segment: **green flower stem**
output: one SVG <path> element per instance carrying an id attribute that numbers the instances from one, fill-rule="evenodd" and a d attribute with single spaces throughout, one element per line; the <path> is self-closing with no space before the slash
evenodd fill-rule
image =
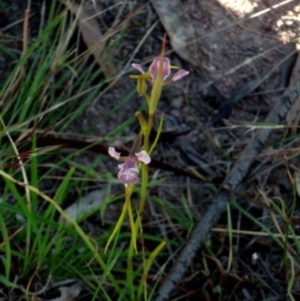
<path id="1" fill-rule="evenodd" d="M 121 228 L 126 216 L 126 213 L 129 213 L 129 215 L 131 226 L 133 225 L 132 221 L 133 219 L 132 215 L 132 211 L 130 212 L 128 211 L 132 210 L 131 207 L 131 196 L 133 189 L 134 185 L 133 184 L 129 184 L 131 185 L 125 186 L 125 203 L 122 210 L 121 214 L 114 229 L 107 242 L 105 247 L 104 252 L 105 254 L 107 251 L 109 246 Z M 132 235 L 133 237 L 137 237 L 136 236 L 136 231 L 135 234 L 133 231 Z M 134 232 L 134 228 L 132 226 L 132 232 L 133 230 Z M 136 238 L 135 238 L 135 242 L 136 240 Z"/>
<path id="2" fill-rule="evenodd" d="M 127 268 L 126 272 L 127 276 L 126 279 L 128 290 L 129 290 L 130 300 L 135 300 L 135 291 L 133 272 L 133 264 L 134 250 L 134 246 L 132 238 L 131 240 L 127 257 Z"/>
<path id="3" fill-rule="evenodd" d="M 134 295 L 135 295 L 134 291 L 133 274 L 133 262 L 134 254 L 137 253 L 137 248 L 136 243 L 138 235 L 141 229 L 141 224 L 143 217 L 144 210 L 146 202 L 148 185 L 149 177 L 148 170 L 148 166 L 142 163 L 141 168 L 141 192 L 139 205 L 136 219 L 133 227 L 132 223 L 132 219 L 130 219 L 132 234 L 129 247 L 127 261 L 127 280 L 129 284 L 129 288 L 130 300 L 135 300 Z M 141 130 L 144 136 L 144 142 L 143 149 L 147 152 L 149 152 L 150 146 L 150 135 L 152 130 L 154 118 L 153 114 L 148 116 L 147 124 L 145 124 L 145 120 L 138 114 L 136 114 L 140 121 L 140 125 L 144 125 L 145 128 Z M 130 215 L 131 205 L 128 209 L 129 217 Z M 144 270 L 143 275 L 144 279 L 146 276 Z"/>
<path id="4" fill-rule="evenodd" d="M 140 217 L 139 217 L 142 221 L 145 206 L 147 194 L 148 182 L 148 177 L 149 179 L 148 172 L 148 166 L 144 165 L 142 165 L 142 176 L 141 191 L 141 195 L 139 205 L 138 213 Z"/>
<path id="5" fill-rule="evenodd" d="M 132 240 L 133 247 L 136 253 L 137 253 L 137 247 L 136 242 L 137 240 L 138 230 L 135 224 L 132 210 L 131 201 L 130 197 L 128 198 L 126 198 L 125 208 L 126 206 L 129 218 L 131 229 L 131 234 L 132 232 L 131 238 L 131 242 Z"/>
<path id="6" fill-rule="evenodd" d="M 150 148 L 150 136 L 153 126 L 156 109 L 161 96 L 163 85 L 163 61 L 165 50 L 166 36 L 164 36 L 158 73 L 152 88 L 150 96 L 147 94 L 146 79 L 144 75 L 138 77 L 137 92 L 141 95 L 145 97 L 148 105 L 148 118 L 146 123 L 141 113 L 136 113 L 136 115 L 139 120 L 141 128 L 141 133 L 143 136 L 143 148 L 147 153 L 152 152 L 157 142 L 161 132 L 163 121 L 161 120 L 158 132 L 154 143 Z M 129 247 L 127 261 L 127 279 L 129 287 L 130 300 L 135 300 L 135 287 L 133 281 L 133 258 L 136 250 L 137 253 L 136 242 L 139 232 L 142 232 L 142 221 L 147 197 L 149 177 L 148 170 L 148 166 L 142 163 L 141 168 L 142 179 L 141 182 L 141 189 L 140 200 L 136 219 L 133 228 L 132 220 L 129 215 L 132 231 L 132 235 Z M 146 297 L 146 277 L 152 263 L 157 254 L 162 249 L 163 245 L 162 243 L 151 255 L 149 261 L 144 266 L 143 275 L 145 282 L 144 291 Z M 142 294 L 141 287 L 137 289 L 137 298 L 139 299 Z M 131 206 L 128 209 L 132 215 Z M 126 194 L 126 204 L 127 202 L 127 192 Z"/>
<path id="7" fill-rule="evenodd" d="M 164 120 L 164 114 L 162 114 L 160 118 L 160 119 L 157 131 L 156 136 L 153 143 L 152 143 L 151 147 L 148 152 L 149 155 L 151 155 L 156 146 L 158 142 L 162 131 Z"/>
<path id="8" fill-rule="evenodd" d="M 142 300 L 142 295 L 144 292 L 144 300 L 148 300 L 147 293 L 147 275 L 155 259 L 166 245 L 167 243 L 166 241 L 162 241 L 150 254 L 150 256 L 144 262 L 143 281 L 142 280 L 139 286 L 137 296 L 137 300 Z"/>
<path id="9" fill-rule="evenodd" d="M 147 192 L 149 176 L 148 173 L 148 166 L 144 164 L 143 164 L 141 168 L 142 170 L 142 175 L 141 192 L 141 196 L 139 206 L 139 212 L 138 210 L 139 217 L 142 221 L 146 200 Z M 153 114 L 148 116 L 147 128 L 146 129 L 144 137 L 144 150 L 148 153 L 149 153 L 150 145 L 150 136 L 152 129 L 154 120 L 154 116 Z"/>
<path id="10" fill-rule="evenodd" d="M 144 149 L 148 154 L 150 147 L 150 135 L 152 130 L 154 119 L 154 114 L 149 114 L 147 122 L 146 130 L 144 136 Z"/>

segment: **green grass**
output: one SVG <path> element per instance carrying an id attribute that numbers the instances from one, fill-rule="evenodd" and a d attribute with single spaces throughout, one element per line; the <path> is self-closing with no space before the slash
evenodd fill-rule
<path id="1" fill-rule="evenodd" d="M 124 227 L 108 253 L 104 254 L 103 250 L 113 226 L 105 226 L 103 234 L 91 238 L 81 227 L 79 222 L 95 213 L 105 217 L 109 204 L 123 200 L 123 193 L 112 195 L 111 179 L 116 176 L 109 173 L 100 173 L 95 170 L 106 160 L 106 156 L 99 155 L 92 159 L 89 167 L 77 162 L 76 157 L 86 155 L 89 147 L 61 154 L 57 147 L 37 147 L 38 138 L 49 132 L 62 138 L 70 126 L 91 104 L 113 78 L 115 74 L 111 74 L 111 78 L 103 77 L 102 68 L 94 63 L 86 64 L 88 52 L 78 53 L 76 44 L 69 42 L 76 39 L 78 20 L 70 16 L 66 9 L 57 1 L 52 1 L 47 16 L 47 21 L 40 35 L 30 41 L 0 90 L 2 127 L 0 128 L 1 146 L 1 186 L 3 190 L 0 205 L 0 239 L 1 269 L 0 286 L 14 290 L 23 282 L 26 290 L 29 283 L 42 286 L 50 275 L 56 281 L 75 279 L 82 281 L 85 293 L 89 293 L 93 300 L 129 300 L 128 292 L 141 296 L 144 292 L 144 281 L 140 279 L 144 265 L 147 272 L 160 249 L 155 249 L 134 255 L 140 266 L 135 268 L 133 274 L 129 275 L 125 265 L 128 256 L 127 247 L 130 236 L 129 228 Z M 66 200 L 83 197 L 91 182 L 98 184 L 106 191 L 104 202 L 97 207 L 81 216 L 78 221 L 71 219 L 62 209 Z M 95 121 L 95 126 L 106 122 L 132 98 L 133 92 L 121 99 L 117 106 L 107 112 L 104 118 Z M 134 119 L 134 115 L 105 137 L 99 137 L 94 144 L 118 137 Z M 78 136 L 83 139 L 88 139 L 92 126 Z M 158 245 L 164 239 L 158 239 L 154 236 L 147 236 L 147 240 L 152 241 Z M 44 183 L 49 183 L 54 187 L 45 192 L 40 189 Z M 122 30 L 115 38 L 114 47 L 118 47 L 117 41 L 123 38 L 124 33 Z M 128 288 L 127 276 L 139 285 Z M 9 53 L 5 48 L 1 49 L 2 53 Z M 107 46 L 106 52 L 114 51 Z"/>
<path id="2" fill-rule="evenodd" d="M 107 158 L 104 154 L 91 155 L 88 151 L 90 146 L 76 150 L 68 150 L 49 146 L 37 147 L 38 138 L 49 132 L 54 136 L 64 137 L 72 125 L 94 101 L 116 74 L 112 74 L 110 78 L 104 78 L 101 67 L 93 63 L 86 64 L 88 52 L 78 53 L 76 44 L 70 42 L 76 35 L 79 20 L 71 18 L 67 10 L 56 1 L 51 1 L 44 28 L 41 34 L 30 41 L 0 90 L 1 120 L 0 134 L 1 142 L 0 172 L 1 184 L 0 215 L 0 287 L 19 293 L 18 286 L 22 283 L 31 291 L 30 282 L 41 287 L 50 275 L 56 282 L 75 278 L 81 281 L 85 294 L 91 295 L 91 300 L 124 301 L 152 300 L 155 290 L 169 268 L 168 261 L 184 244 L 196 223 L 194 210 L 202 200 L 191 199 L 189 194 L 182 193 L 175 202 L 159 195 L 148 199 L 160 210 L 156 217 L 149 216 L 142 235 L 145 245 L 139 240 L 138 253 L 133 255 L 133 268 L 128 268 L 129 245 L 131 236 L 130 227 L 125 223 L 105 255 L 104 248 L 115 226 L 106 222 L 107 216 L 113 211 L 112 205 L 117 207 L 124 202 L 124 193 L 114 186 L 116 182 L 115 172 L 104 169 Z M 235 267 L 246 260 L 238 258 L 239 239 L 249 240 L 260 235 L 267 237 L 270 246 L 280 254 L 285 268 L 291 272 L 287 276 L 288 294 L 292 298 L 300 251 L 299 237 L 295 232 L 293 225 L 296 203 L 296 192 L 294 192 L 293 206 L 289 209 L 282 197 L 275 197 L 269 200 L 270 210 L 265 214 L 274 223 L 268 226 L 260 218 L 237 203 L 230 202 L 224 224 L 214 230 L 200 254 L 201 258 L 196 275 L 205 284 L 208 276 L 213 280 L 219 272 L 225 279 L 242 272 Z M 122 109 L 131 99 L 135 92 L 133 91 L 119 100 L 118 105 L 109 110 L 92 125 L 76 135 L 76 139 L 92 139 L 95 144 L 119 139 L 125 131 L 136 119 L 132 112 L 125 121 L 103 137 L 96 138 L 89 135 L 95 127 L 105 123 Z M 65 213 L 66 204 L 81 199 L 95 187 L 104 191 L 104 198 L 98 205 L 74 220 Z M 90 236 L 83 230 L 82 222 L 95 214 L 100 216 L 103 232 L 96 236 Z M 105 51 L 112 53 L 127 32 L 121 30 Z M 158 178 L 150 183 L 151 191 L 164 185 L 177 185 Z M 251 230 L 239 225 L 236 221 L 235 216 L 242 216 L 248 219 Z M 219 188 L 210 183 L 204 183 L 203 187 L 214 194 Z M 199 132 L 203 132 L 209 140 L 213 141 L 200 123 L 196 122 Z M 76 159 L 80 156 L 89 156 L 89 166 Z M 0 51 L 6 54 L 10 51 L 1 46 Z M 43 188 L 45 183 L 52 187 L 47 190 Z M 226 151 L 216 146 L 224 156 Z M 168 249 L 164 246 L 167 237 Z M 238 214 L 232 214 L 233 208 Z M 220 289 L 219 283 L 214 289 Z"/>

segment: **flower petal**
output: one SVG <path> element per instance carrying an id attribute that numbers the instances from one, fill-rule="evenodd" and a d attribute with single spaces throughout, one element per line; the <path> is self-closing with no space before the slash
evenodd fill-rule
<path id="1" fill-rule="evenodd" d="M 138 165 L 136 165 L 132 167 L 128 167 L 128 164 L 124 163 L 120 164 L 119 163 L 118 167 L 121 172 L 121 170 L 125 171 L 123 170 L 127 171 L 125 170 L 131 170 L 131 172 L 135 172 L 138 173 L 139 171 L 138 167 L 136 166 Z"/>
<path id="2" fill-rule="evenodd" d="M 143 75 L 145 73 L 141 65 L 139 64 L 137 64 L 133 63 L 132 66 L 134 68 L 141 72 Z"/>
<path id="3" fill-rule="evenodd" d="M 120 171 L 119 169 L 118 175 L 118 179 L 126 185 L 130 184 L 134 184 L 138 182 L 139 180 L 138 176 L 139 170 L 135 168 L 120 168 L 121 165 L 123 165 L 122 163 L 120 166 L 119 164 Z"/>
<path id="4" fill-rule="evenodd" d="M 147 153 L 147 152 L 143 150 L 143 151 L 136 153 L 135 154 L 135 155 L 139 162 L 141 162 L 145 164 L 149 164 L 151 162 L 151 158 L 150 157 Z"/>
<path id="5" fill-rule="evenodd" d="M 177 81 L 181 79 L 190 73 L 189 72 L 189 71 L 181 69 L 177 71 L 174 75 L 171 80 L 173 82 Z"/>
<path id="6" fill-rule="evenodd" d="M 160 64 L 161 57 L 158 57 L 154 59 L 149 68 L 149 69 L 151 76 L 151 77 L 153 84 L 157 76 Z M 166 78 L 168 78 L 171 72 L 170 64 L 170 60 L 168 58 L 164 57 L 163 60 L 162 65 L 163 63 L 162 70 L 163 76 L 163 80 L 164 82 Z"/>
<path id="7" fill-rule="evenodd" d="M 117 152 L 114 147 L 109 147 L 108 150 L 109 155 L 117 160 L 121 159 L 120 158 L 121 153 Z"/>

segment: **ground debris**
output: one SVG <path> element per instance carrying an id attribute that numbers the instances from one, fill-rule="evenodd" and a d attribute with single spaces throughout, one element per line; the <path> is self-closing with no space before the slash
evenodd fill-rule
<path id="1" fill-rule="evenodd" d="M 156 0 L 152 0 L 152 3 L 160 19 L 166 30 L 169 35 L 171 44 L 175 52 L 181 57 L 190 63 L 198 67 L 202 67 L 209 70 L 211 68 L 206 65 L 205 58 L 205 54 L 197 38 L 195 30 L 191 21 L 180 0 L 164 1 Z"/>
<path id="2" fill-rule="evenodd" d="M 106 55 L 104 51 L 106 43 L 106 40 L 102 32 L 99 24 L 96 19 L 96 13 L 90 14 L 86 6 L 83 6 L 71 1 L 62 1 L 75 16 L 75 17 L 79 19 L 79 27 L 82 37 L 82 38 L 88 49 L 92 54 L 95 60 L 103 70 L 104 75 L 108 78 L 112 75 L 113 69 L 111 62 L 109 62 Z"/>
<path id="3" fill-rule="evenodd" d="M 60 292 L 61 292 L 61 296 L 53 299 L 45 300 L 46 301 L 71 301 L 78 297 L 81 291 L 81 287 L 78 283 L 71 286 L 64 286 L 59 288 Z"/>
<path id="4" fill-rule="evenodd" d="M 300 119 L 300 95 L 289 112 L 286 117 L 287 125 L 292 128 L 291 129 L 293 134 L 296 134 L 298 125 L 299 125 Z M 293 69 L 289 87 L 292 87 L 295 83 L 300 81 L 300 52 L 298 55 L 297 61 Z"/>

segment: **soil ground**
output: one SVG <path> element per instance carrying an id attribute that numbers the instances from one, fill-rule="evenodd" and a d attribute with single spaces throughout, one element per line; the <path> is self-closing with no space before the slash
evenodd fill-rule
<path id="1" fill-rule="evenodd" d="M 119 101 L 134 90 L 136 84 L 127 76 L 136 72 L 129 67 L 123 69 L 123 62 L 129 59 L 134 51 L 140 47 L 131 61 L 147 65 L 160 51 L 162 37 L 166 31 L 169 37 L 167 53 L 173 64 L 190 71 L 190 75 L 185 79 L 164 90 L 159 109 L 166 117 L 162 138 L 153 156 L 155 160 L 175 169 L 171 171 L 158 164 L 160 177 L 165 177 L 165 181 L 154 193 L 180 206 L 178 196 L 188 194 L 195 220 L 199 219 L 214 196 L 211 186 L 219 188 L 228 171 L 241 152 L 252 141 L 254 125 L 262 122 L 290 82 L 290 77 L 300 49 L 300 5 L 298 1 L 260 0 L 187 0 L 177 1 L 180 5 L 172 9 L 173 19 L 156 2 L 95 0 L 84 3 L 92 9 L 94 4 L 102 11 L 101 18 L 102 32 L 111 27 L 120 10 L 119 23 L 126 20 L 126 32 L 114 54 L 113 64 L 123 75 L 116 85 L 98 97 L 70 129 L 70 133 L 83 134 L 86 128 L 92 128 L 90 136 L 102 137 L 122 123 L 141 106 L 141 98 L 135 95 L 110 119 L 99 124 L 99 120 L 105 120 L 106 113 L 118 105 Z M 274 291 L 272 285 L 256 283 L 266 277 L 259 268 L 250 265 L 251 256 L 255 251 L 261 254 L 268 267 L 284 287 L 279 251 L 270 248 L 268 239 L 242 237 L 240 241 L 235 241 L 236 255 L 231 272 L 225 274 L 221 267 L 211 262 L 209 267 L 214 270 L 208 277 L 196 259 L 187 276 L 185 289 L 196 290 L 200 283 L 204 284 L 201 292 L 195 292 L 195 299 L 191 297 L 184 300 L 212 300 L 217 296 L 216 287 L 220 288 L 219 300 L 263 300 L 264 295 Z M 297 139 L 277 147 L 290 133 L 286 130 L 277 130 L 265 147 L 265 151 L 255 162 L 240 190 L 241 202 L 245 208 L 262 219 L 265 224 L 270 225 L 270 219 L 263 219 L 265 210 L 249 200 L 259 198 L 263 195 L 267 198 L 280 197 L 288 202 L 292 199 L 292 186 L 289 171 L 299 167 L 299 161 L 295 153 L 286 155 L 285 150 L 298 147 Z M 17 55 L 21 52 L 22 32 L 22 18 L 27 5 L 26 1 L 12 0 L 2 0 L 4 9 L 0 14 L 0 39 Z M 16 62 L 10 55 L 0 54 L 0 85 Z M 31 35 L 36 37 L 41 1 L 31 1 L 34 15 L 30 20 Z M 218 244 L 220 261 L 226 261 L 222 246 L 229 243 L 220 233 L 214 232 L 210 242 Z M 253 230 L 253 225 L 233 210 L 234 227 L 238 228 L 242 222 L 244 229 Z M 194 36 L 189 45 L 174 50 L 175 41 L 182 39 L 182 32 Z M 130 141 L 137 128 L 130 126 L 125 131 L 126 139 Z M 203 181 L 186 176 L 185 172 L 202 174 Z M 109 160 L 108 164 L 99 168 L 108 170 L 116 164 Z M 293 295 L 300 298 L 300 282 Z M 79 161 L 88 163 L 91 157 L 80 157 Z M 221 227 L 226 220 L 224 215 L 217 226 Z M 182 230 L 182 239 L 186 241 L 186 233 Z M 149 211 L 155 214 L 156 210 L 150 206 Z M 296 116 L 291 116 L 291 126 Z M 298 265 L 297 278 L 300 270 Z"/>

